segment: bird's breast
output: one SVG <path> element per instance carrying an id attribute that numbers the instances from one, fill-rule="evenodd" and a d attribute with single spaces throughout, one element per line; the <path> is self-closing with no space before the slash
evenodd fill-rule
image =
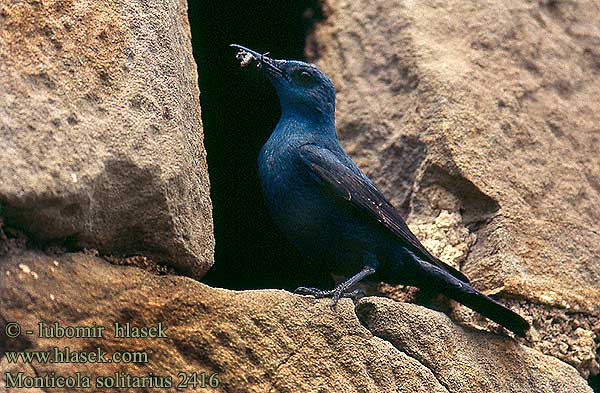
<path id="1" fill-rule="evenodd" d="M 297 150 L 292 147 L 278 146 L 273 148 L 266 144 L 259 159 L 259 169 L 263 191 L 268 208 L 273 219 L 290 238 L 294 241 L 314 231 L 318 228 L 322 229 L 327 215 L 327 206 L 318 188 L 302 163 Z"/>

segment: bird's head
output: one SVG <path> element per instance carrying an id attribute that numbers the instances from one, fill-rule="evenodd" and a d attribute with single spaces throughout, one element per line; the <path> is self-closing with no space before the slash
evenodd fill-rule
<path id="1" fill-rule="evenodd" d="M 335 109 L 335 88 L 331 80 L 315 65 L 306 62 L 287 60 L 277 60 L 238 45 L 231 46 L 240 49 L 237 56 L 243 67 L 256 60 L 259 68 L 268 76 L 275 88 L 280 99 L 282 115 L 301 116 L 314 121 L 333 121 Z"/>

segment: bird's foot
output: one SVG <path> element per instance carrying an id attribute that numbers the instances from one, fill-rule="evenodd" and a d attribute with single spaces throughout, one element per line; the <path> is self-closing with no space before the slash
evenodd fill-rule
<path id="1" fill-rule="evenodd" d="M 348 291 L 348 288 L 342 284 L 331 290 L 323 290 L 316 288 L 300 287 L 295 290 L 294 293 L 304 295 L 310 295 L 316 298 L 327 298 L 331 296 L 332 300 L 330 304 L 330 308 L 334 311 L 339 300 L 344 297 L 349 298 L 355 301 L 365 296 L 365 292 L 360 289 L 356 289 L 352 291 Z"/>
<path id="2" fill-rule="evenodd" d="M 362 279 L 376 272 L 375 267 L 367 264 L 361 271 L 338 285 L 332 290 L 327 291 L 314 288 L 299 287 L 294 292 L 299 294 L 310 295 L 320 298 L 331 297 L 332 299 L 329 307 L 334 311 L 339 300 L 343 297 L 348 297 L 354 300 L 356 300 L 365 295 L 364 291 L 358 289 L 351 291 L 348 290 L 358 283 Z"/>

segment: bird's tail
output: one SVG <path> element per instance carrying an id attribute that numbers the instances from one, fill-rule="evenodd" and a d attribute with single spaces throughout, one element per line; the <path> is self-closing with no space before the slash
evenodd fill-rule
<path id="1" fill-rule="evenodd" d="M 453 283 L 440 290 L 444 295 L 452 299 L 457 301 L 479 313 L 489 319 L 503 326 L 518 336 L 524 337 L 526 332 L 530 327 L 528 322 L 524 318 L 488 296 L 476 290 L 468 284 L 462 283 L 460 288 Z"/>
<path id="2" fill-rule="evenodd" d="M 420 269 L 424 275 L 421 284 L 424 287 L 428 287 L 434 289 L 440 293 L 470 308 L 489 319 L 503 326 L 517 335 L 524 338 L 526 332 L 530 327 L 529 323 L 522 317 L 490 297 L 480 292 L 467 283 L 460 280 L 437 266 L 431 264 L 419 258 L 414 254 L 410 253 L 412 257 L 418 261 Z"/>

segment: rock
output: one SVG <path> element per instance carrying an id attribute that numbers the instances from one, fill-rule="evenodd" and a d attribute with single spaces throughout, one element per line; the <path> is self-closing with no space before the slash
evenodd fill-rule
<path id="1" fill-rule="evenodd" d="M 0 196 L 0 216 L 6 226 L 18 229 L 38 244 L 63 246 L 69 249 L 96 248 L 103 254 L 135 255 L 142 254 L 164 261 L 184 273 L 199 277 L 212 265 L 214 245 L 208 178 L 200 116 L 196 66 L 192 56 L 186 1 L 131 1 L 79 3 L 45 0 L 33 2 L 10 2 L 0 5 Z"/>
<path id="2" fill-rule="evenodd" d="M 600 247 L 600 158 L 598 126 L 600 122 L 600 29 L 600 15 L 596 1 L 565 2 L 561 1 L 474 3 L 459 1 L 379 2 L 333 0 L 324 2 L 325 20 L 317 25 L 307 47 L 307 55 L 332 77 L 338 90 L 337 126 L 344 147 L 398 208 L 407 213 L 410 224 L 441 258 L 458 265 L 481 290 L 488 292 L 533 319 L 538 335 L 533 338 L 535 346 L 572 364 L 585 376 L 599 372 L 600 312 Z M 458 218 L 457 223 L 439 228 L 441 214 Z M 451 246 L 445 250 L 439 243 Z"/>
<path id="3" fill-rule="evenodd" d="M 585 392 L 591 391 L 574 369 L 551 356 L 544 355 L 538 351 L 519 344 L 513 339 L 484 332 L 479 332 L 454 324 L 443 314 L 414 304 L 400 303 L 384 298 L 364 298 L 358 306 L 357 313 L 362 322 L 374 335 L 392 343 L 395 347 L 414 358 L 431 370 L 442 385 L 450 392 Z"/>
<path id="4" fill-rule="evenodd" d="M 110 355 L 116 351 L 146 351 L 149 363 L 93 363 L 69 364 L 52 363 L 10 364 L 5 355 L 0 362 L 0 371 L 42 376 L 53 371 L 57 375 L 71 375 L 77 372 L 91 376 L 112 376 L 117 371 L 126 376 L 171 376 L 176 384 L 179 380 L 177 373 L 205 373 L 207 380 L 216 373 L 220 384 L 214 391 L 242 392 L 310 392 L 396 391 L 401 392 L 490 392 L 487 387 L 494 386 L 496 392 L 558 392 L 591 392 L 584 381 L 571 366 L 519 344 L 512 339 L 479 332 L 457 326 L 445 315 L 422 307 L 374 298 L 362 299 L 358 309 L 363 324 L 359 321 L 349 300 L 341 300 L 336 313 L 330 312 L 328 301 L 297 296 L 281 290 L 234 291 L 212 288 L 185 277 L 156 275 L 134 267 L 113 265 L 93 255 L 76 253 L 53 256 L 33 251 L 12 251 L 0 260 L 0 326 L 4 331 L 7 321 L 17 321 L 24 331 L 31 329 L 37 332 L 39 322 L 59 321 L 62 326 L 106 326 L 104 337 L 79 339 L 57 338 L 39 338 L 34 335 L 24 335 L 14 340 L 0 335 L 0 346 L 9 351 L 41 351 L 68 346 L 74 351 L 93 351 L 99 348 Z M 140 327 L 156 326 L 160 322 L 165 328 L 166 338 L 114 338 L 114 322 Z M 29 272 L 25 272 L 19 265 L 28 265 Z"/>

